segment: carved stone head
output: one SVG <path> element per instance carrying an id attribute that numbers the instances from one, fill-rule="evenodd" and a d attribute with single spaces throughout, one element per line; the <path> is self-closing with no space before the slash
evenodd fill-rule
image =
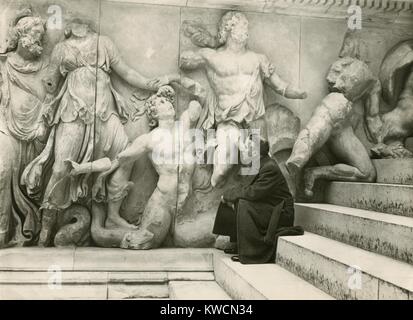
<path id="1" fill-rule="evenodd" d="M 158 89 L 157 93 L 149 97 L 145 104 L 149 121 L 149 127 L 153 128 L 157 126 L 160 120 L 175 118 L 175 114 L 174 103 L 176 94 L 173 88 L 169 86 L 163 86 Z"/>
<path id="2" fill-rule="evenodd" d="M 41 17 L 35 16 L 24 16 L 18 19 L 15 19 L 14 23 L 9 31 L 7 43 L 7 52 L 14 51 L 19 47 L 29 56 L 34 58 L 38 57 L 42 54 L 43 50 L 42 42 L 45 32 L 45 24 Z"/>
<path id="3" fill-rule="evenodd" d="M 248 38 L 248 20 L 244 14 L 240 12 L 233 11 L 229 11 L 222 17 L 220 23 L 218 33 L 218 42 L 222 45 L 226 43 L 229 37 L 234 41 L 241 43 L 245 43 Z"/>
<path id="4" fill-rule="evenodd" d="M 365 92 L 372 87 L 376 80 L 366 63 L 360 60 L 349 57 L 344 57 L 334 62 L 329 69 L 326 79 L 328 83 L 330 91 L 343 93 L 349 101 L 355 101 L 365 94 Z"/>

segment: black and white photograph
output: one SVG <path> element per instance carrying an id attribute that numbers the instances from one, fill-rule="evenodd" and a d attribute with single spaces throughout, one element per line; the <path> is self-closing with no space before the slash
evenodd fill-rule
<path id="1" fill-rule="evenodd" d="M 413 0 L 0 0 L 0 300 L 145 300 L 153 313 L 163 319 L 171 315 L 204 320 L 226 315 L 255 316 L 260 309 L 251 300 L 413 300 Z"/>

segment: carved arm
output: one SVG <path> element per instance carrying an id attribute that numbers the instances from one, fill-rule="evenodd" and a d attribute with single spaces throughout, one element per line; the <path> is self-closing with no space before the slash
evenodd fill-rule
<path id="1" fill-rule="evenodd" d="M 138 88 L 154 91 L 157 90 L 157 86 L 147 78 L 142 75 L 138 72 L 130 67 L 123 59 L 119 58 L 119 60 L 113 66 L 112 64 L 112 69 L 123 79 L 131 85 Z"/>
<path id="2" fill-rule="evenodd" d="M 203 54 L 204 51 L 209 49 L 202 49 L 197 52 L 191 51 L 187 51 L 183 52 L 180 56 L 179 65 L 180 68 L 186 70 L 193 70 L 205 66 L 205 60 Z"/>
<path id="3" fill-rule="evenodd" d="M 267 78 L 265 82 L 276 92 L 281 95 L 289 99 L 304 99 L 308 96 L 306 92 L 301 90 L 302 89 L 295 88 L 282 79 L 274 72 L 269 78 Z"/>
<path id="4" fill-rule="evenodd" d="M 115 160 L 121 166 L 126 163 L 132 162 L 137 160 L 138 159 L 143 155 L 150 151 L 150 145 L 152 141 L 151 136 L 150 134 L 143 134 L 135 139 L 125 150 L 118 154 Z"/>

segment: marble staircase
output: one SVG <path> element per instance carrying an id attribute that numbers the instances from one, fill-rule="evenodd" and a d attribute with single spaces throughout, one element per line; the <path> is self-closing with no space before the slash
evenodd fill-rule
<path id="1" fill-rule="evenodd" d="M 413 299 L 413 180 L 413 161 L 409 160 L 398 161 L 390 160 L 374 160 L 378 173 L 377 183 L 332 182 L 327 186 L 325 194 L 325 203 L 321 204 L 300 203 L 296 204 L 296 217 L 295 224 L 303 226 L 306 232 L 302 237 L 284 237 L 279 240 L 276 260 L 276 264 L 293 273 L 337 299 Z"/>

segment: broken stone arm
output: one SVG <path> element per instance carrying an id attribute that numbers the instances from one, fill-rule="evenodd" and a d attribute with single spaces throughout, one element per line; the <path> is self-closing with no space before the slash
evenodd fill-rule
<path id="1" fill-rule="evenodd" d="M 279 94 L 289 99 L 304 99 L 308 96 L 306 92 L 292 86 L 282 79 L 281 79 L 274 71 L 270 77 L 265 80 L 266 84 L 270 86 L 273 89 Z"/>
<path id="2" fill-rule="evenodd" d="M 103 158 L 92 162 L 91 162 L 79 164 L 71 160 L 66 160 L 65 162 L 70 168 L 71 166 L 70 175 L 75 176 L 75 175 L 106 171 L 112 168 L 112 163 L 110 159 L 108 158 Z"/>
<path id="3" fill-rule="evenodd" d="M 150 80 L 152 79 L 147 78 L 129 66 L 124 60 L 120 58 L 118 62 L 111 66 L 112 68 L 121 78 L 134 87 L 153 91 L 157 89 L 159 85 L 160 79 L 156 79 Z"/>
<path id="4" fill-rule="evenodd" d="M 205 66 L 206 62 L 203 55 L 206 50 L 211 50 L 209 49 L 200 49 L 200 50 L 196 52 L 192 51 L 186 51 L 181 54 L 179 62 L 179 67 L 184 70 L 192 70 L 200 68 Z"/>

